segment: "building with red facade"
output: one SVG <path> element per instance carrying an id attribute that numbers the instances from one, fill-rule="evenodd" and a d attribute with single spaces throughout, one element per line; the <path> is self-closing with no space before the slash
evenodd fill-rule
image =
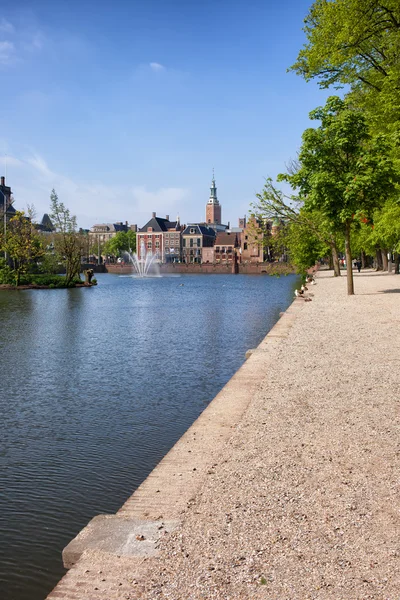
<path id="1" fill-rule="evenodd" d="M 183 228 L 180 224 L 180 220 L 170 222 L 168 214 L 165 218 L 157 217 L 154 211 L 152 217 L 137 233 L 137 253 L 139 259 L 144 259 L 146 253 L 151 253 L 156 256 L 156 259 L 161 262 L 177 262 L 181 260 L 182 246 L 182 238 L 181 233 Z"/>

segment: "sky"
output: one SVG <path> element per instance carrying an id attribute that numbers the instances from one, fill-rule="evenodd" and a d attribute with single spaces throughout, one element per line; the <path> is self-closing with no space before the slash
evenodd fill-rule
<path id="1" fill-rule="evenodd" d="M 125 221 L 143 226 L 155 210 L 158 216 L 180 217 L 182 223 L 203 221 L 214 167 L 223 222 L 236 226 L 239 217 L 248 213 L 256 193 L 261 191 L 266 177 L 275 177 L 298 152 L 303 130 L 311 125 L 307 114 L 330 95 L 286 69 L 293 63 L 306 39 L 301 27 L 312 0 L 108 0 L 0 0 L 0 175 L 7 169 L 7 184 L 12 187 L 16 208 L 24 210 L 33 203 L 39 220 L 50 209 L 49 194 L 54 187 L 61 201 L 77 216 L 80 227 L 89 228 L 95 223 Z"/>

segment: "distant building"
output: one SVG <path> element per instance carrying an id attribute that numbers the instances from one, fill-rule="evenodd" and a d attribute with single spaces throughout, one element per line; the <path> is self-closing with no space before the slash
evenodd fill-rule
<path id="1" fill-rule="evenodd" d="M 170 221 L 167 214 L 165 218 L 157 217 L 156 212 L 152 212 L 152 218 L 137 232 L 137 252 L 139 259 L 144 258 L 143 253 L 143 248 L 147 254 L 150 252 L 161 262 L 176 262 L 181 260 L 182 242 L 181 236 L 182 228 L 180 224 L 179 218 L 175 221 Z"/>
<path id="2" fill-rule="evenodd" d="M 13 201 L 11 188 L 5 184 L 5 178 L 3 175 L 0 179 L 0 215 L 3 223 L 4 215 L 4 210 L 6 213 L 6 220 L 8 221 L 15 215 L 16 211 L 12 204 Z"/>
<path id="3" fill-rule="evenodd" d="M 35 225 L 35 228 L 39 231 L 43 233 L 52 233 L 56 230 L 48 214 L 46 213 L 45 213 L 40 223 Z"/>
<path id="4" fill-rule="evenodd" d="M 207 256 L 207 250 L 213 248 L 216 236 L 216 232 L 212 229 L 202 224 L 189 224 L 184 230 L 182 234 L 182 261 L 188 263 L 197 263 L 206 262 L 208 261 L 203 259 Z"/>
<path id="5" fill-rule="evenodd" d="M 248 221 L 239 218 L 239 223 L 244 222 L 244 228 L 241 237 L 241 243 L 240 254 L 241 262 L 263 262 L 267 258 L 268 248 L 265 243 L 268 235 L 267 229 L 262 222 L 254 217 L 252 217 Z"/>
<path id="6" fill-rule="evenodd" d="M 238 251 L 240 246 L 237 234 L 235 233 L 221 232 L 217 232 L 215 244 L 214 249 L 214 263 L 231 262 L 234 260 L 234 254 Z"/>
<path id="7" fill-rule="evenodd" d="M 212 228 L 216 231 L 225 231 L 228 227 L 227 225 L 223 225 L 221 221 L 222 217 L 222 208 L 218 200 L 217 195 L 217 189 L 214 175 L 213 171 L 213 177 L 211 186 L 210 191 L 210 196 L 208 201 L 206 205 L 206 220 L 205 225 L 210 228 Z"/>
<path id="8" fill-rule="evenodd" d="M 104 243 L 113 237 L 119 232 L 123 231 L 124 232 L 128 232 L 128 223 L 126 220 L 125 224 L 121 222 L 97 224 L 91 227 L 89 234 L 89 238 L 92 243 L 97 242 Z"/>

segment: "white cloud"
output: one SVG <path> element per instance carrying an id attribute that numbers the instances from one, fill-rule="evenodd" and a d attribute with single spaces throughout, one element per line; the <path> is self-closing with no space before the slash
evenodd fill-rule
<path id="1" fill-rule="evenodd" d="M 149 66 L 153 71 L 158 72 L 165 70 L 165 68 L 162 64 L 155 62 L 151 62 Z"/>
<path id="2" fill-rule="evenodd" d="M 151 217 L 151 213 L 155 211 L 161 216 L 168 214 L 174 219 L 179 208 L 189 197 L 189 190 L 181 188 L 160 188 L 151 190 L 145 185 L 111 185 L 100 182 L 95 183 L 76 180 L 52 170 L 43 157 L 35 152 L 22 161 L 15 159 L 13 165 L 16 169 L 9 169 L 8 182 L 14 191 L 15 205 L 23 211 L 27 204 L 34 204 L 39 219 L 44 212 L 49 212 L 49 198 L 51 190 L 55 188 L 60 200 L 77 216 L 79 226 L 89 228 L 95 223 L 106 222 L 126 221 L 143 226 Z"/>
<path id="3" fill-rule="evenodd" d="M 13 43 L 8 41 L 0 41 L 0 64 L 6 65 L 10 64 L 14 61 L 15 57 L 15 48 Z"/>
<path id="4" fill-rule="evenodd" d="M 6 19 L 2 18 L 0 22 L 0 32 L 5 33 L 11 34 L 14 33 L 15 29 L 13 25 L 8 21 Z"/>

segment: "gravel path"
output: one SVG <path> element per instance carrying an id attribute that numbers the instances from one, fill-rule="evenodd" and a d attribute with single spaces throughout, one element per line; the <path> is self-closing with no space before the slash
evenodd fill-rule
<path id="1" fill-rule="evenodd" d="M 400 328 L 400 277 L 370 272 L 355 275 L 355 296 L 347 298 L 345 277 L 335 279 L 325 272 L 319 274 L 317 286 L 309 288 L 314 294 L 313 301 L 305 304 L 288 337 L 266 361 L 264 381 L 242 420 L 208 474 L 201 491 L 187 507 L 182 524 L 163 544 L 160 560 L 149 560 L 146 582 L 134 579 L 132 590 L 124 597 L 130 600 L 164 598 L 176 600 L 243 599 L 293 600 L 318 599 L 398 600 L 400 596 L 399 458 Z"/>

